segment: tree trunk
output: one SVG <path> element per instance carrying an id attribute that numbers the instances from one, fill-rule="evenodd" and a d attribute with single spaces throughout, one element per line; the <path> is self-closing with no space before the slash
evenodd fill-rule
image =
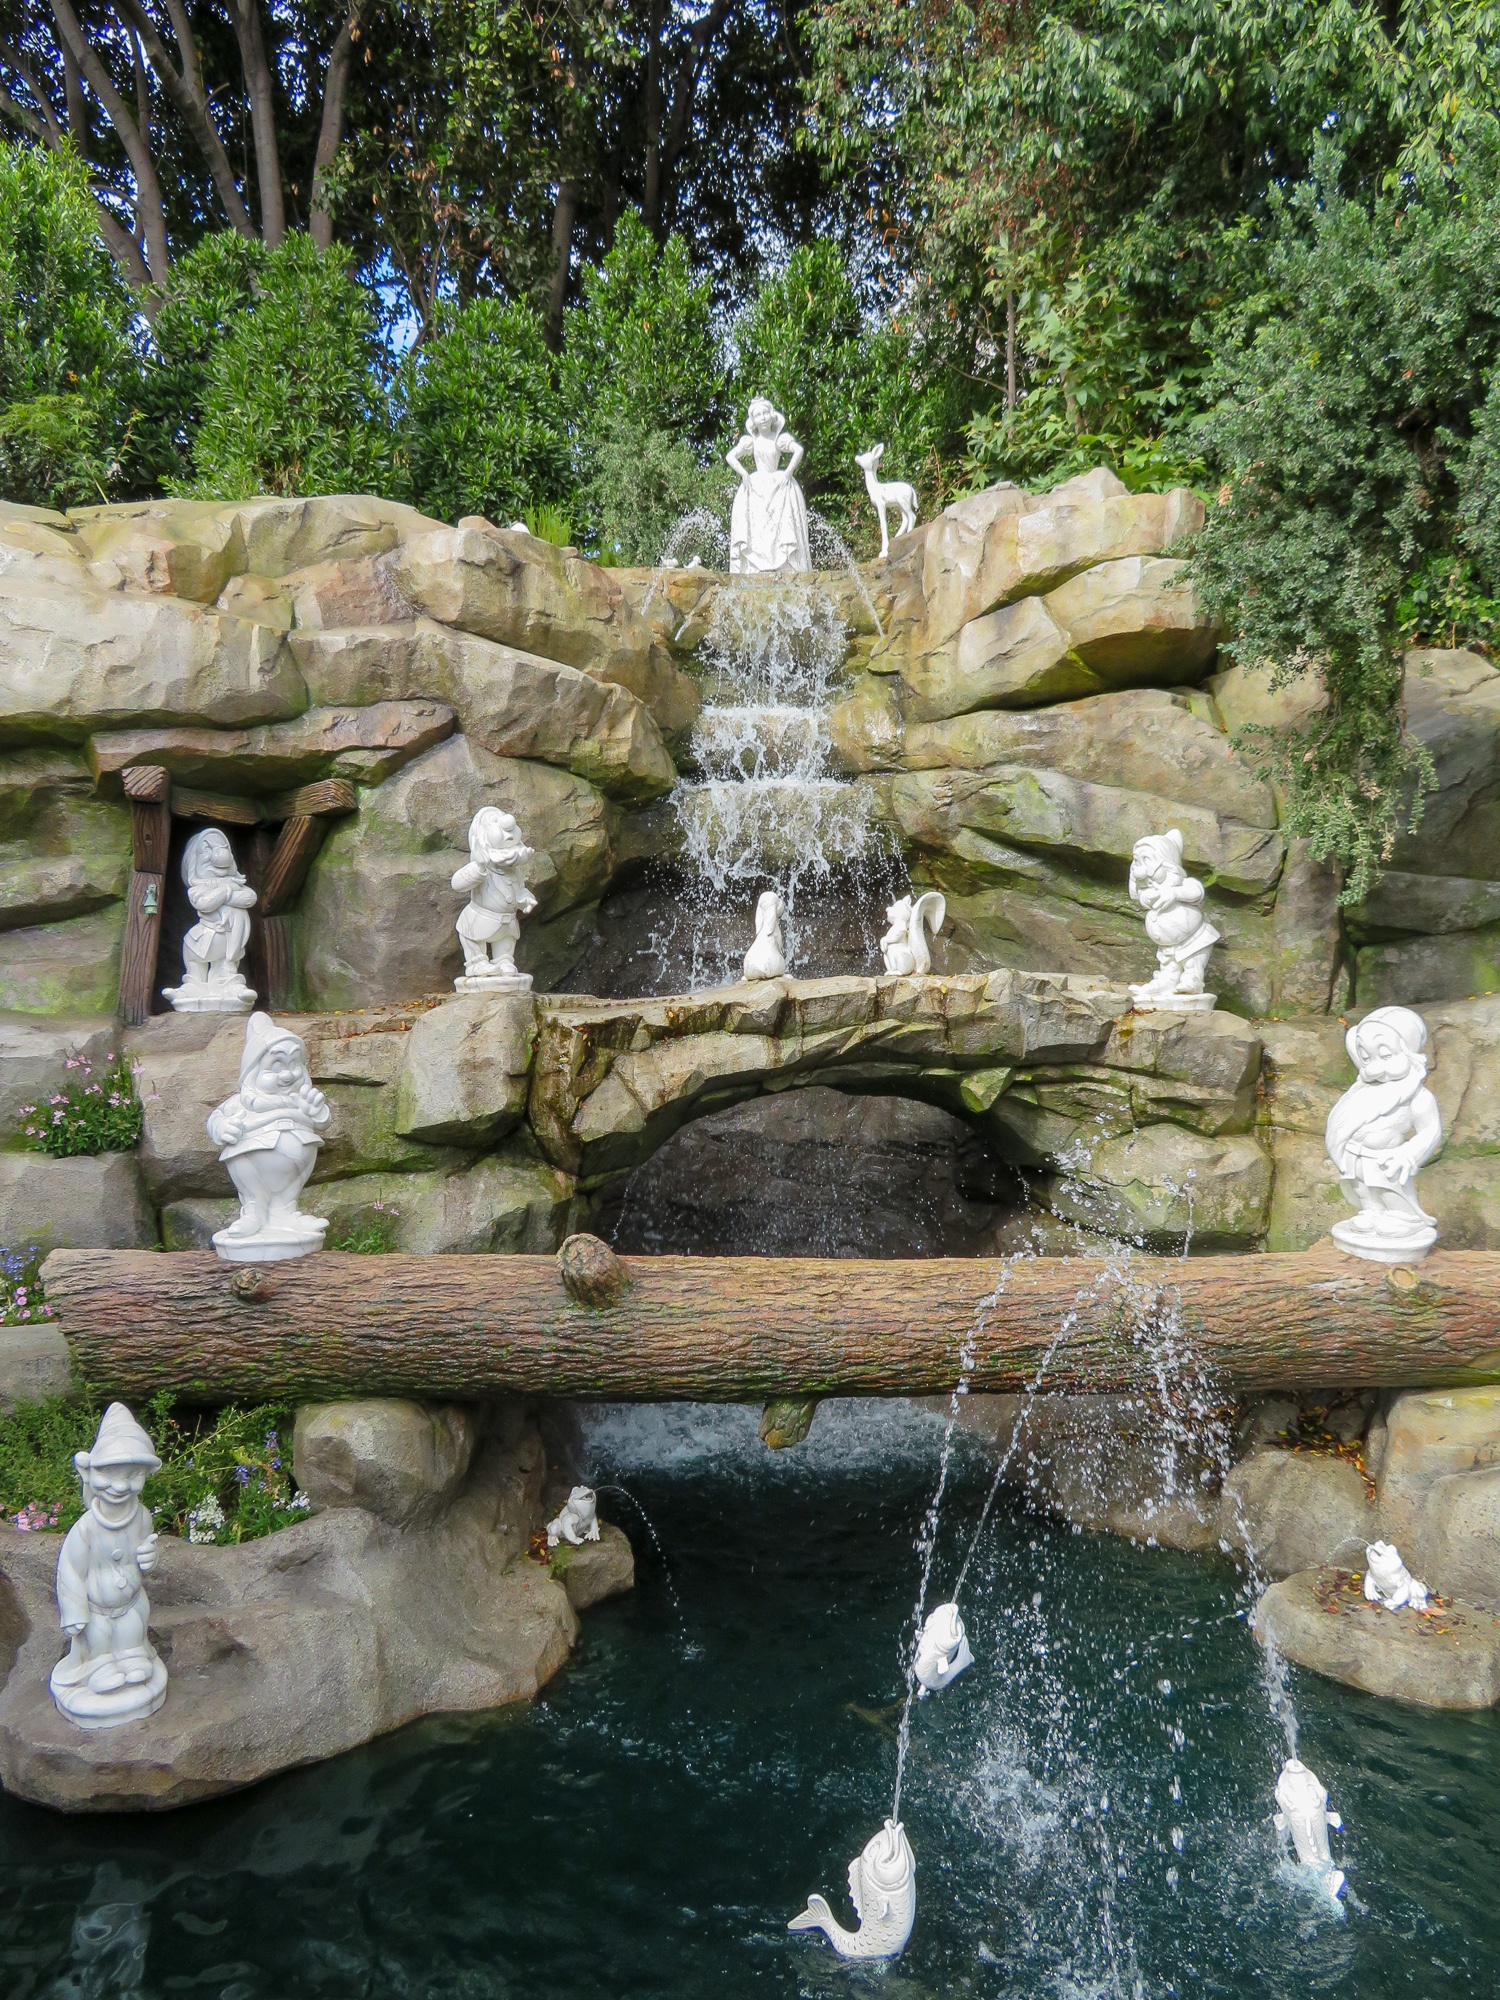
<path id="1" fill-rule="evenodd" d="M 147 135 L 138 128 L 103 63 L 87 37 L 69 0 L 51 0 L 51 9 L 59 31 L 60 40 L 78 66 L 120 139 L 136 182 L 137 214 L 151 279 L 159 284 L 165 281 L 170 261 L 162 194 Z"/>
<path id="2" fill-rule="evenodd" d="M 320 187 L 320 178 L 331 167 L 342 142 L 349 76 L 365 0 L 355 0 L 330 52 L 325 80 L 323 111 L 314 162 L 309 231 L 314 244 L 321 252 L 329 249 L 333 241 L 332 213 Z"/>
<path id="3" fill-rule="evenodd" d="M 807 1260 L 663 1256 L 616 1259 L 599 1244 L 580 1262 L 576 1237 L 561 1257 L 321 1254 L 265 1267 L 227 1266 L 208 1253 L 55 1250 L 41 1273 L 48 1302 L 71 1346 L 76 1373 L 98 1392 L 139 1400 L 168 1387 L 191 1401 L 378 1395 L 465 1400 L 514 1393 L 590 1399 L 750 1401 L 816 1396 L 944 1393 L 964 1374 L 973 1391 L 1139 1391 L 1155 1383 L 1164 1346 L 1205 1366 L 1216 1394 L 1317 1386 L 1435 1386 L 1500 1378 L 1500 1254 L 1439 1251 L 1414 1268 L 1364 1263 L 1327 1248 L 1299 1254 L 1120 1260 Z"/>
<path id="4" fill-rule="evenodd" d="M 663 26 L 663 0 L 650 0 L 645 92 L 645 148 L 642 216 L 653 236 L 660 238 L 663 202 L 662 187 L 662 132 L 663 108 L 661 35 Z"/>
<path id="5" fill-rule="evenodd" d="M 571 246 L 580 200 L 580 187 L 576 180 L 565 177 L 560 180 L 554 211 L 551 239 L 553 266 L 544 332 L 547 345 L 554 354 L 561 351 L 571 263 Z"/>
<path id="6" fill-rule="evenodd" d="M 192 28 L 178 0 L 167 0 L 167 7 L 182 66 L 179 73 L 152 18 L 136 0 L 115 0 L 116 11 L 132 28 L 164 90 L 173 103 L 207 163 L 229 223 L 240 235 L 250 238 L 255 234 L 213 115 L 203 80 Z"/>
<path id="7" fill-rule="evenodd" d="M 273 79 L 265 51 L 258 0 L 229 0 L 229 8 L 241 57 L 255 151 L 262 238 L 268 248 L 278 247 L 286 236 L 285 212 L 276 129 Z"/>

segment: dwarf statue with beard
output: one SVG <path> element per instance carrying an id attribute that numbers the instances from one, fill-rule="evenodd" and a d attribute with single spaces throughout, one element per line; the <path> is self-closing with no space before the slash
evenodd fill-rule
<path id="1" fill-rule="evenodd" d="M 1422 1257 L 1437 1240 L 1436 1221 L 1421 1208 L 1416 1195 L 1416 1172 L 1437 1152 L 1442 1140 L 1441 1112 L 1426 1084 L 1428 1035 L 1422 1018 L 1407 1008 L 1393 1006 L 1375 1010 L 1347 1032 L 1346 1045 L 1360 1077 L 1334 1106 L 1327 1123 L 1326 1142 L 1344 1194 L 1359 1213 L 1334 1225 L 1331 1234 L 1346 1253 L 1376 1261 L 1401 1264 Z"/>

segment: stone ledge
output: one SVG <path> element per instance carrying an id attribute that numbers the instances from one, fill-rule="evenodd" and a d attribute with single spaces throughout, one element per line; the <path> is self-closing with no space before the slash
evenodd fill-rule
<path id="1" fill-rule="evenodd" d="M 1368 1604 L 1362 1596 L 1362 1577 L 1356 1572 L 1326 1568 L 1300 1572 L 1270 1587 L 1257 1603 L 1250 1622 L 1255 1635 L 1294 1663 L 1371 1694 L 1433 1708 L 1461 1710 L 1487 1709 L 1500 1702 L 1500 1618 L 1455 1600 L 1439 1600 L 1436 1612 L 1390 1611 Z"/>

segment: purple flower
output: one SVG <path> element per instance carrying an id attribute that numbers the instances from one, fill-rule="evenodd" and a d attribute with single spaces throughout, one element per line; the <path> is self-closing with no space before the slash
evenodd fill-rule
<path id="1" fill-rule="evenodd" d="M 250 1476 L 249 1468 L 242 1464 L 235 1467 L 235 1477 L 238 1484 L 243 1488 L 249 1484 Z"/>

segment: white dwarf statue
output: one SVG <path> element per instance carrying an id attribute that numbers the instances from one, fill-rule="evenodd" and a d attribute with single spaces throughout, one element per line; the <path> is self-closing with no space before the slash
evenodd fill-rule
<path id="1" fill-rule="evenodd" d="M 771 980 L 785 976 L 787 972 L 782 927 L 785 907 L 781 898 L 774 890 L 762 892 L 757 902 L 755 920 L 755 938 L 743 960 L 743 977 L 745 981 Z"/>
<path id="2" fill-rule="evenodd" d="M 811 1894 L 806 1909 L 788 1923 L 789 1931 L 823 1930 L 839 1956 L 851 1959 L 889 1959 L 899 1956 L 909 1939 L 915 1916 L 915 1859 L 902 1824 L 889 1819 L 848 1867 L 848 1881 L 859 1928 L 852 1933 L 836 1921 L 825 1898 Z"/>
<path id="3" fill-rule="evenodd" d="M 879 518 L 881 537 L 880 555 L 883 560 L 889 553 L 888 509 L 894 506 L 900 517 L 897 535 L 907 534 L 915 525 L 918 507 L 916 490 L 910 483 L 902 481 L 882 481 L 878 475 L 878 465 L 885 449 L 884 443 L 877 443 L 866 452 L 855 454 L 855 462 L 863 471 L 868 494 Z"/>
<path id="4" fill-rule="evenodd" d="M 1188 875 L 1183 865 L 1183 838 L 1175 828 L 1163 835 L 1145 837 L 1135 843 L 1128 885 L 1130 898 L 1144 909 L 1147 937 L 1157 949 L 1158 970 L 1149 981 L 1129 987 L 1136 1011 L 1210 1011 L 1217 997 L 1203 990 L 1208 956 L 1221 935 L 1203 917 L 1204 884 Z"/>
<path id="5" fill-rule="evenodd" d="M 886 909 L 889 928 L 880 940 L 886 972 L 896 975 L 926 975 L 932 972 L 928 933 L 936 936 L 945 921 L 946 913 L 945 897 L 939 892 L 929 890 L 916 898 L 903 897 Z"/>
<path id="6" fill-rule="evenodd" d="M 1428 1035 L 1423 1018 L 1407 1008 L 1394 1006 L 1377 1009 L 1349 1030 L 1344 1040 L 1359 1077 L 1331 1109 L 1326 1128 L 1327 1151 L 1340 1177 L 1340 1189 L 1359 1213 L 1334 1224 L 1330 1234 L 1345 1253 L 1374 1261 L 1402 1264 L 1423 1257 L 1437 1240 L 1436 1221 L 1420 1207 L 1415 1186 L 1418 1170 L 1437 1153 L 1442 1141 L 1441 1111 L 1426 1084 Z"/>
<path id="7" fill-rule="evenodd" d="M 470 897 L 455 925 L 464 950 L 465 970 L 454 983 L 459 992 L 525 992 L 531 989 L 532 977 L 517 970 L 514 956 L 520 937 L 519 918 L 536 907 L 536 898 L 524 881 L 524 869 L 535 852 L 526 844 L 514 816 L 497 807 L 483 807 L 474 815 L 468 832 L 470 859 L 452 875 L 451 888 Z"/>
<path id="8" fill-rule="evenodd" d="M 105 1411 L 93 1449 L 73 1455 L 87 1506 L 64 1540 L 57 1567 L 56 1592 L 62 1629 L 70 1642 L 68 1654 L 52 1670 L 49 1686 L 58 1711 L 83 1728 L 98 1729 L 135 1721 L 156 1712 L 165 1699 L 168 1675 L 147 1634 L 151 1607 L 141 1578 L 155 1569 L 159 1552 L 152 1517 L 139 1498 L 147 1478 L 161 1466 L 148 1436 L 123 1404 L 114 1403 Z"/>
<path id="9" fill-rule="evenodd" d="M 749 405 L 744 433 L 726 457 L 726 463 L 741 478 L 731 513 L 729 564 L 730 574 L 805 572 L 812 568 L 806 503 L 795 474 L 803 456 L 803 446 L 786 431 L 784 418 L 765 397 L 755 397 Z M 753 469 L 742 463 L 746 450 L 753 454 Z M 780 463 L 783 452 L 790 456 L 785 469 Z"/>
<path id="10" fill-rule="evenodd" d="M 974 1662 L 964 1624 L 956 1603 L 950 1602 L 939 1606 L 925 1620 L 919 1639 L 913 1670 L 923 1698 L 927 1693 L 942 1691 Z"/>
<path id="11" fill-rule="evenodd" d="M 179 987 L 162 989 L 176 1012 L 250 1012 L 257 995 L 243 980 L 239 968 L 250 938 L 250 911 L 258 900 L 235 863 L 228 837 L 217 827 L 207 827 L 195 834 L 186 844 L 181 865 L 182 878 L 198 920 L 184 936 L 184 981 Z"/>
<path id="12" fill-rule="evenodd" d="M 1325 1893 L 1336 1898 L 1345 1884 L 1345 1876 L 1332 1862 L 1328 1830 L 1342 1828 L 1341 1816 L 1328 1808 L 1328 1792 L 1314 1772 L 1294 1756 L 1286 1760 L 1274 1791 L 1278 1809 L 1273 1822 L 1279 1831 L 1289 1831 L 1299 1863 L 1316 1874 Z"/>
<path id="13" fill-rule="evenodd" d="M 330 1113 L 325 1097 L 310 1082 L 304 1042 L 293 1032 L 277 1026 L 267 1014 L 255 1012 L 249 1020 L 239 1071 L 239 1089 L 212 1112 L 206 1127 L 241 1199 L 241 1215 L 213 1236 L 214 1249 L 224 1261 L 244 1263 L 288 1260 L 320 1249 L 328 1226 L 325 1219 L 301 1213 L 297 1202 L 313 1168 Z"/>
<path id="14" fill-rule="evenodd" d="M 547 1524 L 546 1534 L 548 1547 L 556 1547 L 562 1542 L 578 1548 L 585 1542 L 597 1542 L 601 1539 L 594 1489 L 580 1485 L 574 1487 L 558 1516 Z"/>
<path id="15" fill-rule="evenodd" d="M 1413 1577 L 1395 1546 L 1378 1540 L 1365 1548 L 1367 1566 L 1363 1587 L 1364 1599 L 1394 1611 L 1409 1607 L 1418 1611 L 1427 1611 L 1430 1593 L 1426 1585 Z"/>

